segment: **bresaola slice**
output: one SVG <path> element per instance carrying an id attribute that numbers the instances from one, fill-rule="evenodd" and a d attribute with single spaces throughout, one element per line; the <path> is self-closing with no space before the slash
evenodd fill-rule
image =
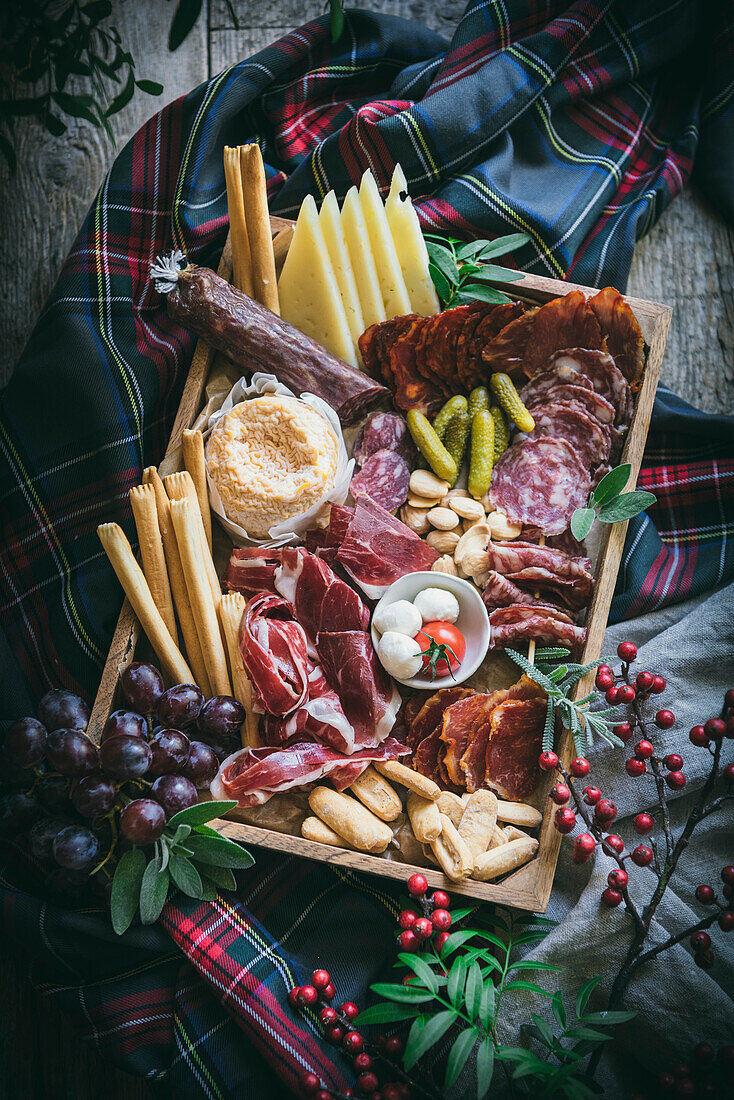
<path id="1" fill-rule="evenodd" d="M 495 469 L 490 490 L 491 505 L 505 514 L 512 523 L 538 526 L 546 535 L 559 534 L 567 529 L 574 511 L 585 504 L 591 488 L 590 475 L 569 443 L 559 437 L 545 436 L 539 439 L 524 440 L 513 445 L 502 455 Z"/>
<path id="2" fill-rule="evenodd" d="M 408 573 L 430 569 L 439 556 L 437 552 L 425 543 L 404 524 L 367 496 L 360 495 L 343 541 L 336 556 L 337 560 L 369 599 L 378 599 L 396 579 Z"/>

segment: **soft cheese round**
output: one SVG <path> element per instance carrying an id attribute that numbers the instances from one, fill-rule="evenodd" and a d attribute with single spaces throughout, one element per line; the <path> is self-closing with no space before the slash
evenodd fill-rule
<path id="1" fill-rule="evenodd" d="M 298 399 L 272 394 L 241 402 L 233 407 L 214 427 L 206 446 L 207 470 L 219 493 L 226 516 L 240 525 L 254 538 L 266 538 L 273 526 L 303 513 L 320 501 L 334 486 L 338 463 L 339 445 L 336 435 L 325 418 Z"/>

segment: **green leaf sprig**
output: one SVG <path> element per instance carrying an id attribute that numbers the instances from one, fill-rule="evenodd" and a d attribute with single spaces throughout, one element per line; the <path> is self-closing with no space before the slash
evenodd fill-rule
<path id="1" fill-rule="evenodd" d="M 214 901 L 220 889 L 235 890 L 236 882 L 233 871 L 253 866 L 254 860 L 248 851 L 211 828 L 207 823 L 234 808 L 236 801 L 215 802 L 203 802 L 180 811 L 169 820 L 162 835 L 155 844 L 152 857 L 148 860 L 143 849 L 135 847 L 125 852 L 119 859 L 112 882 L 111 897 L 111 918 L 114 931 L 120 935 L 127 930 L 138 912 L 143 925 L 154 923 L 160 916 L 171 886 L 198 900 Z"/>
<path id="2" fill-rule="evenodd" d="M 424 236 L 429 256 L 429 272 L 443 307 L 450 308 L 478 300 L 490 303 L 507 303 L 512 301 L 511 297 L 487 284 L 493 281 L 518 281 L 524 278 L 524 273 L 490 263 L 490 259 L 508 254 L 522 247 L 531 240 L 527 233 L 517 233 L 498 238 L 493 241 L 481 240 L 466 243 L 454 238 L 426 232 Z"/>
<path id="3" fill-rule="evenodd" d="M 642 512 L 656 502 L 656 496 L 649 492 L 638 490 L 623 494 L 622 491 L 628 483 L 631 472 L 631 464 L 622 464 L 607 473 L 592 492 L 585 507 L 575 509 L 570 524 L 572 534 L 580 542 L 589 534 L 595 520 L 602 523 L 611 524 L 628 520 Z"/>

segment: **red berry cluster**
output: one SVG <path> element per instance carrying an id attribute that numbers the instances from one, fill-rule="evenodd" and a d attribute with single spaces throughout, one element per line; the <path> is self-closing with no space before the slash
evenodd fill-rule
<path id="1" fill-rule="evenodd" d="M 669 1069 L 659 1074 L 649 1097 L 667 1096 L 684 1098 L 693 1096 L 699 1100 L 717 1100 L 731 1095 L 731 1087 L 734 1080 L 734 1045 L 721 1046 L 718 1051 L 709 1043 L 704 1041 L 697 1044 L 692 1050 L 690 1062 L 679 1061 L 671 1065 Z M 628 1100 L 648 1100 L 644 1094 L 635 1093 Z"/>
<path id="2" fill-rule="evenodd" d="M 424 875 L 417 873 L 408 878 L 407 890 L 420 904 L 423 911 L 422 915 L 411 909 L 401 911 L 398 918 L 398 923 L 401 930 L 398 936 L 398 945 L 402 951 L 417 952 L 427 945 L 432 936 L 434 949 L 439 952 L 448 938 L 452 920 L 449 910 L 450 899 L 448 894 L 440 890 L 434 891 L 430 898 L 427 898 L 428 883 Z"/>

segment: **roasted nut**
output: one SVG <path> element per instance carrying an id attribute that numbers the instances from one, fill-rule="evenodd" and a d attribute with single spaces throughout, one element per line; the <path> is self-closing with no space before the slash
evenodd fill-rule
<path id="1" fill-rule="evenodd" d="M 453 558 L 450 553 L 446 553 L 434 562 L 431 568 L 432 571 L 441 572 L 451 575 L 456 576 L 458 575 L 456 567 Z"/>
<path id="2" fill-rule="evenodd" d="M 521 525 L 511 523 L 503 513 L 496 511 L 489 515 L 488 520 L 492 539 L 509 540 L 518 538 L 521 533 L 522 529 Z"/>
<path id="3" fill-rule="evenodd" d="M 486 513 L 491 513 L 496 510 L 490 499 L 490 492 L 487 492 L 481 499 L 480 501 Z"/>
<path id="4" fill-rule="evenodd" d="M 450 489 L 442 498 L 441 505 L 449 508 L 451 500 L 459 498 L 469 498 L 469 494 L 467 490 L 463 489 Z"/>
<path id="5" fill-rule="evenodd" d="M 427 517 L 427 510 L 422 508 L 418 509 L 406 504 L 402 508 L 400 514 L 401 519 L 414 533 L 422 536 L 430 531 L 431 527 Z"/>
<path id="6" fill-rule="evenodd" d="M 449 507 L 457 513 L 462 519 L 477 522 L 484 520 L 485 516 L 485 512 L 481 502 L 470 498 L 456 497 L 449 500 Z"/>
<path id="7" fill-rule="evenodd" d="M 427 514 L 427 518 L 432 525 L 439 530 L 444 531 L 450 530 L 458 526 L 460 521 L 458 516 L 451 508 L 435 507 L 430 510 Z"/>
<path id="8" fill-rule="evenodd" d="M 450 488 L 449 483 L 439 478 L 431 472 L 426 470 L 419 469 L 413 471 L 410 476 L 409 487 L 411 494 L 421 497 L 434 498 L 440 499 Z"/>
<path id="9" fill-rule="evenodd" d="M 421 510 L 425 510 L 439 505 L 442 498 L 437 497 L 425 498 L 409 494 L 407 504 L 411 507 Z"/>
<path id="10" fill-rule="evenodd" d="M 489 578 L 489 571 L 475 574 L 472 578 L 476 586 L 482 591 L 486 588 Z"/>
<path id="11" fill-rule="evenodd" d="M 490 537 L 489 527 L 487 523 L 477 523 L 467 532 L 463 534 L 454 552 L 454 559 L 457 567 L 469 576 L 486 572 L 489 567 L 489 556 L 487 548 Z"/>
<path id="12" fill-rule="evenodd" d="M 441 554 L 454 554 L 456 548 L 460 540 L 460 535 L 453 531 L 446 531 L 432 530 L 426 537 L 426 542 Z"/>

